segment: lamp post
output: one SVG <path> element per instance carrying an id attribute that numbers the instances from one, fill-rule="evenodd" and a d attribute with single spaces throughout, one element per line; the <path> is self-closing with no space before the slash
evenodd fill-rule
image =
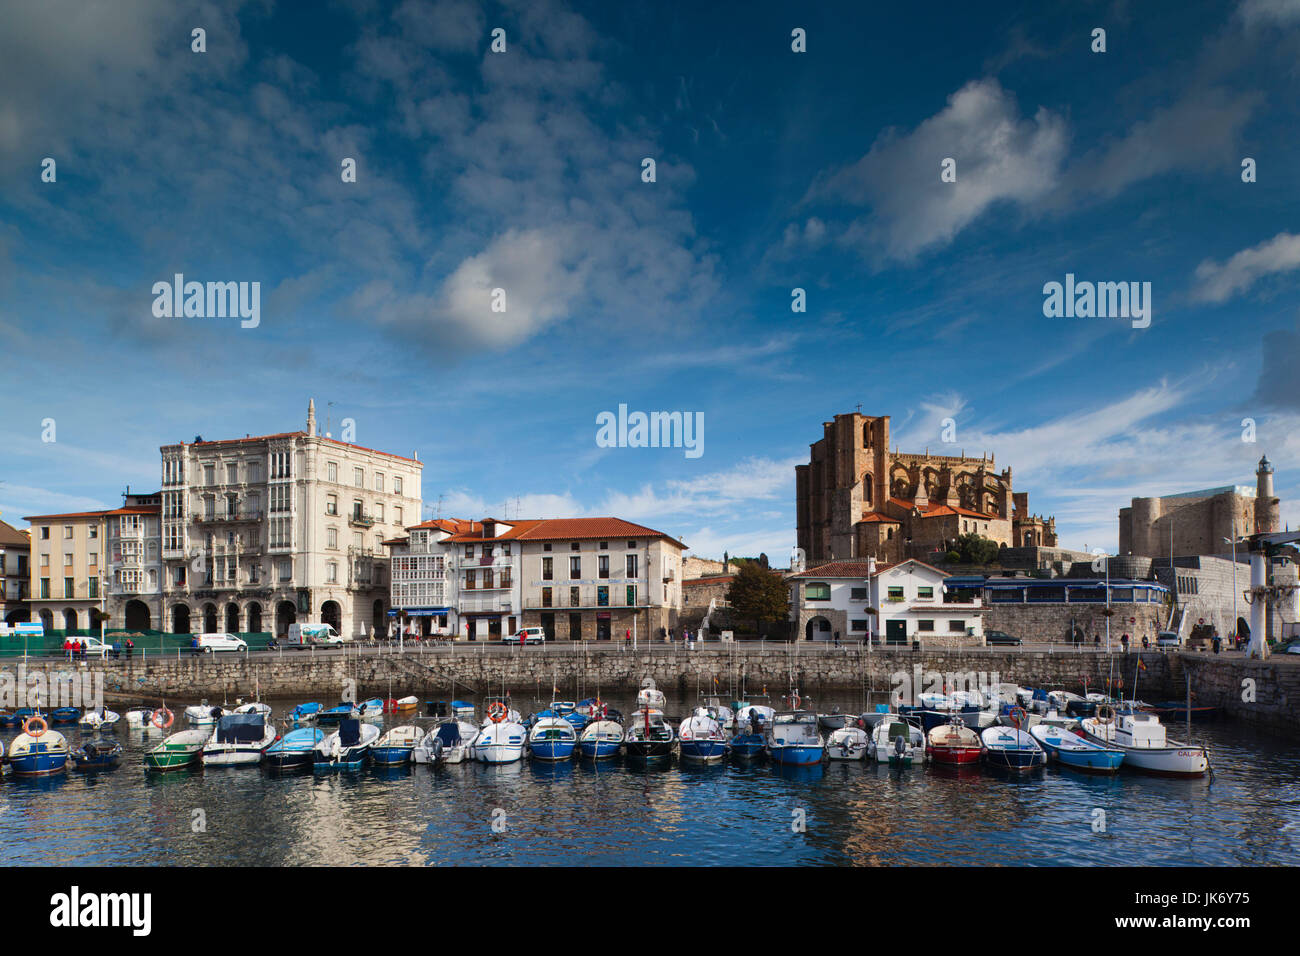
<path id="1" fill-rule="evenodd" d="M 1232 550 L 1233 582 L 1233 619 L 1232 624 L 1234 641 L 1233 642 L 1233 648 L 1235 649 L 1239 635 L 1237 605 L 1237 566 L 1235 546 L 1236 537 L 1235 528 L 1235 518 L 1233 519 L 1232 538 L 1230 542 L 1226 539 L 1222 540 L 1231 544 Z"/>

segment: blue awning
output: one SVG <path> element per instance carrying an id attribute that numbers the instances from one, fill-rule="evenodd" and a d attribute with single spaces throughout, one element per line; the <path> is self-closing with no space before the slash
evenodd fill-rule
<path id="1" fill-rule="evenodd" d="M 409 617 L 439 616 L 448 614 L 450 609 L 446 607 L 440 608 L 422 608 L 406 609 L 403 611 L 396 609 L 390 609 L 387 615 L 391 618 L 397 617 L 400 613 L 404 613 Z"/>

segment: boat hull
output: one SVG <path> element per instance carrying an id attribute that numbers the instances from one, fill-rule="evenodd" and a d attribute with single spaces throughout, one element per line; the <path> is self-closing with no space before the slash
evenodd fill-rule
<path id="1" fill-rule="evenodd" d="M 682 759 L 700 762 L 714 762 L 723 760 L 727 753 L 727 745 L 724 740 L 680 740 L 680 754 Z"/>
<path id="2" fill-rule="evenodd" d="M 571 759 L 576 748 L 576 741 L 556 740 L 558 741 L 543 741 L 530 744 L 530 751 L 533 757 L 539 760 L 557 762 Z"/>
<path id="3" fill-rule="evenodd" d="M 286 750 L 272 752 L 268 751 L 263 754 L 263 761 L 268 768 L 278 770 L 290 769 L 308 766 L 313 763 L 313 749 L 308 749 L 290 751 Z"/>
<path id="4" fill-rule="evenodd" d="M 1044 751 L 1025 748 L 987 748 L 984 752 L 985 763 L 990 766 L 1019 772 L 1028 771 L 1041 767 L 1045 764 L 1046 755 Z"/>
<path id="5" fill-rule="evenodd" d="M 624 743 L 627 756 L 631 758 L 644 760 L 671 758 L 674 742 L 670 740 L 656 741 L 629 740 Z"/>
<path id="6" fill-rule="evenodd" d="M 792 746 L 778 745 L 770 745 L 768 749 L 769 756 L 775 763 L 792 766 L 806 766 L 821 763 L 825 755 L 825 747 L 814 745 L 796 745 Z"/>
<path id="7" fill-rule="evenodd" d="M 579 743 L 579 752 L 584 759 L 609 759 L 617 756 L 622 748 L 622 742 L 617 740 L 600 740 L 598 741 L 583 741 Z"/>
<path id="8" fill-rule="evenodd" d="M 982 748 L 976 745 L 953 746 L 935 745 L 927 745 L 926 751 L 928 758 L 935 763 L 951 765 L 963 765 L 977 763 L 980 759 Z"/>
<path id="9" fill-rule="evenodd" d="M 383 747 L 372 747 L 371 752 L 373 763 L 378 766 L 399 766 L 411 762 L 413 747 L 385 746 Z"/>
<path id="10" fill-rule="evenodd" d="M 157 770 L 171 770 L 182 769 L 194 765 L 198 760 L 202 752 L 200 748 L 191 750 L 173 749 L 159 753 L 151 752 L 145 754 L 145 764 L 147 768 Z"/>
<path id="11" fill-rule="evenodd" d="M 205 767 L 256 765 L 261 761 L 263 748 L 244 748 L 225 748 L 217 750 L 203 750 L 202 761 Z"/>
<path id="12" fill-rule="evenodd" d="M 760 734 L 747 734 L 734 736 L 730 742 L 730 753 L 732 757 L 742 760 L 751 760 L 760 758 L 764 755 L 766 748 L 766 742 L 764 736 Z"/>
<path id="13" fill-rule="evenodd" d="M 69 757 L 67 750 L 41 750 L 26 753 L 16 757 L 10 756 L 10 763 L 15 774 L 19 776 L 43 776 L 58 773 L 66 770 Z"/>
<path id="14" fill-rule="evenodd" d="M 478 761 L 488 764 L 502 764 L 511 763 L 521 760 L 524 748 L 522 743 L 514 744 L 505 743 L 501 744 L 488 744 L 475 747 L 475 756 Z"/>
<path id="15" fill-rule="evenodd" d="M 362 769 L 370 752 L 370 745 L 357 745 L 355 746 L 342 747 L 336 758 L 322 753 L 318 748 L 313 754 L 313 767 L 315 771 L 322 772 L 357 770 Z"/>

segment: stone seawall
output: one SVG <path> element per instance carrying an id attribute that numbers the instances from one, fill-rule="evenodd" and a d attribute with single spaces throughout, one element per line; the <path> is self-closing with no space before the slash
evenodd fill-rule
<path id="1" fill-rule="evenodd" d="M 1266 661 L 1248 660 L 1236 654 L 1230 656 L 1185 652 L 1175 656 L 1170 674 L 1173 683 L 1171 699 L 1185 700 L 1189 677 L 1193 704 L 1218 706 L 1230 717 L 1294 739 L 1300 736 L 1297 707 L 1300 703 L 1300 660 L 1293 655 L 1275 655 Z"/>

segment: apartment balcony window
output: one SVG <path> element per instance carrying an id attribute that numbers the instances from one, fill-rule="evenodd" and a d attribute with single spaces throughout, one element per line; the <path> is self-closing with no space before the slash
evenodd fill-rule
<path id="1" fill-rule="evenodd" d="M 809 601 L 829 601 L 831 597 L 830 590 L 830 584 L 818 582 L 807 584 L 805 591 L 805 598 Z"/>
<path id="2" fill-rule="evenodd" d="M 400 477 L 394 477 L 394 493 L 397 495 L 403 495 L 403 479 Z"/>
<path id="3" fill-rule="evenodd" d="M 626 585 L 626 606 L 631 607 L 635 607 L 637 603 L 637 589 L 635 585 Z"/>
<path id="4" fill-rule="evenodd" d="M 576 556 L 570 558 L 570 576 L 571 580 L 581 579 L 581 558 Z"/>
<path id="5" fill-rule="evenodd" d="M 609 560 L 608 555 L 598 555 L 598 577 L 602 579 L 609 579 Z"/>
<path id="6" fill-rule="evenodd" d="M 597 606 L 601 607 L 605 607 L 609 606 L 609 590 L 608 586 L 599 586 L 597 589 Z"/>
<path id="7" fill-rule="evenodd" d="M 541 593 L 542 603 L 542 607 L 549 608 L 553 606 L 552 601 L 552 588 L 548 587 L 543 587 Z"/>
<path id="8" fill-rule="evenodd" d="M 577 607 L 581 606 L 580 593 L 580 589 L 577 587 L 570 587 L 569 592 L 569 607 Z"/>
<path id="9" fill-rule="evenodd" d="M 631 578 L 638 578 L 639 563 L 637 555 L 627 555 L 625 564 L 626 568 L 626 577 Z"/>
<path id="10" fill-rule="evenodd" d="M 50 579 L 47 577 L 40 579 L 40 597 L 42 600 L 46 600 L 50 599 Z"/>
<path id="11" fill-rule="evenodd" d="M 327 496 L 326 507 L 326 515 L 337 516 L 338 514 L 338 499 L 336 494 L 330 494 Z"/>
<path id="12" fill-rule="evenodd" d="M 553 559 L 549 557 L 545 557 L 542 561 L 542 580 L 553 580 Z"/>
<path id="13" fill-rule="evenodd" d="M 465 590 L 472 590 L 476 589 L 477 576 L 477 572 L 473 570 L 466 571 L 465 584 Z"/>
<path id="14" fill-rule="evenodd" d="M 327 462 L 327 481 L 333 483 L 337 483 L 338 479 L 338 467 L 336 462 Z"/>
<path id="15" fill-rule="evenodd" d="M 904 587 L 891 587 L 888 588 L 887 596 L 887 600 L 893 602 L 901 602 L 905 600 Z"/>
<path id="16" fill-rule="evenodd" d="M 354 486 L 358 488 L 364 488 L 364 473 L 362 468 L 354 468 Z"/>
<path id="17" fill-rule="evenodd" d="M 71 577 L 64 577 L 64 587 L 63 591 L 64 595 L 64 599 L 70 599 L 74 598 L 74 579 Z"/>

